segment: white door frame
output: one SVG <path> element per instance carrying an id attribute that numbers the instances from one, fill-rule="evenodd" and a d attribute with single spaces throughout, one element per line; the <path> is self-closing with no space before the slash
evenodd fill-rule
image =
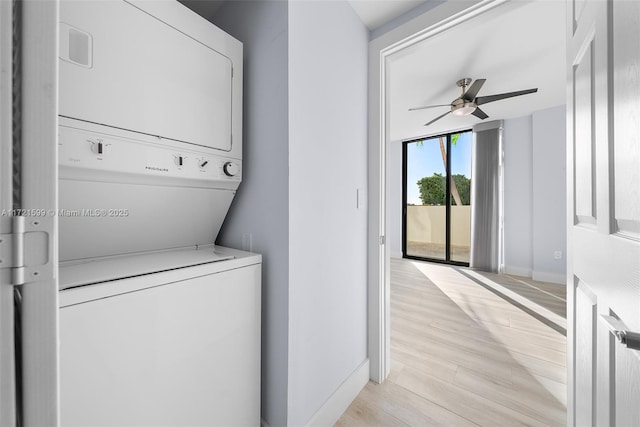
<path id="1" fill-rule="evenodd" d="M 12 108 L 12 76 L 13 54 L 12 27 L 13 1 L 0 1 L 0 208 L 3 213 L 0 217 L 0 234 L 8 234 L 12 232 L 11 218 L 4 214 L 12 209 L 13 189 L 12 119 L 13 115 Z M 13 288 L 10 284 L 11 276 L 10 269 L 0 267 L 0 425 L 13 426 L 16 422 L 16 392 L 14 346 L 14 301 Z M 1 253 L 0 260 L 4 261 L 5 254 Z M 6 242 L 1 242 L 4 250 Z"/>
<path id="2" fill-rule="evenodd" d="M 21 316 L 22 356 L 22 425 L 27 426 L 59 426 L 58 311 L 58 241 L 57 237 L 58 179 L 58 19 L 59 0 L 22 0 L 21 5 L 22 26 L 21 31 L 21 152 L 20 207 L 24 212 L 25 240 L 25 284 L 20 286 L 22 294 Z"/>
<path id="3" fill-rule="evenodd" d="M 369 190 L 368 219 L 368 349 L 370 363 L 370 379 L 379 383 L 385 380 L 390 370 L 390 273 L 389 269 L 390 255 L 385 241 L 387 228 L 386 207 L 387 203 L 386 184 L 386 147 L 390 140 L 389 127 L 389 100 L 387 96 L 388 66 L 392 55 L 488 11 L 510 0 L 470 0 L 466 1 L 448 1 L 439 6 L 374 40 L 369 43 L 369 126 L 368 181 Z"/>
<path id="4" fill-rule="evenodd" d="M 5 235 L 2 244 L 2 258 L 9 261 L 0 272 L 0 425 L 12 426 L 19 422 L 26 427 L 43 425 L 58 426 L 58 305 L 56 212 L 57 208 L 57 99 L 58 0 L 25 0 L 19 3 L 17 46 L 19 50 L 20 87 L 14 88 L 13 73 L 13 19 L 15 2 L 0 0 L 0 169 L 0 205 L 4 212 L 0 220 L 0 232 Z M 20 135 L 18 172 L 14 170 L 13 124 L 19 120 Z M 14 290 L 17 286 L 21 295 L 20 312 L 14 313 Z M 19 118 L 13 115 L 13 90 L 19 93 Z M 14 320 L 16 315 L 20 315 L 20 340 L 15 337 Z M 19 192 L 19 205 L 15 207 L 13 199 L 14 185 Z M 14 347 L 20 344 L 20 364 L 15 359 Z M 20 384 L 21 396 L 15 384 Z M 16 173 L 20 178 L 14 183 Z"/>

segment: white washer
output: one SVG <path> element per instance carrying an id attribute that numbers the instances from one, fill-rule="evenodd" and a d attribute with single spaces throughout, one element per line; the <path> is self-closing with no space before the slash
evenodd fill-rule
<path id="1" fill-rule="evenodd" d="M 60 269 L 60 283 L 70 287 L 60 292 L 60 342 L 61 426 L 185 425 L 260 425 L 260 284 L 261 256 L 226 248 L 208 246 L 89 261 L 63 264 Z M 123 275 L 147 270 L 164 270 L 150 274 L 137 274 L 132 277 L 83 286 L 76 285 L 107 276 L 118 270 Z M 180 265 L 194 262 L 201 263 L 186 268 Z"/>

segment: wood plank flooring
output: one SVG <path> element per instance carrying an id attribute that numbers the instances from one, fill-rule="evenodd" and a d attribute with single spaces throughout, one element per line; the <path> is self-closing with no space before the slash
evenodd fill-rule
<path id="1" fill-rule="evenodd" d="M 561 426 L 566 424 L 566 337 L 561 333 L 482 286 L 462 269 L 415 261 L 392 259 L 391 286 L 391 374 L 383 384 L 368 383 L 336 425 L 340 427 L 355 426 Z M 491 281 L 501 281 L 502 276 L 490 276 Z"/>

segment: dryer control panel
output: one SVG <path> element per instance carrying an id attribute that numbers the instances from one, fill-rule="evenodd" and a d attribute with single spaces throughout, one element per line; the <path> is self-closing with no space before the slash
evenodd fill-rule
<path id="1" fill-rule="evenodd" d="M 94 172 L 120 173 L 135 175 L 204 181 L 220 181 L 239 184 L 242 177 L 241 160 L 212 154 L 212 150 L 202 151 L 193 150 L 174 142 L 147 135 L 135 135 L 135 139 L 128 136 L 107 134 L 64 126 L 59 126 L 59 160 L 62 178 L 67 167 L 79 170 L 72 174 L 76 177 L 84 169 L 88 175 Z"/>

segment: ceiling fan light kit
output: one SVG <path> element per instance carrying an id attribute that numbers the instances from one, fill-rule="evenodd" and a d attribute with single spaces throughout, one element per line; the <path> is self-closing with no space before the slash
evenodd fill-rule
<path id="1" fill-rule="evenodd" d="M 473 114 L 475 116 L 483 120 L 489 117 L 485 112 L 481 110 L 478 106 L 487 103 L 513 97 L 537 92 L 537 88 L 499 94 L 481 97 L 476 96 L 487 79 L 477 79 L 469 86 L 472 81 L 472 78 L 462 78 L 455 83 L 462 89 L 462 94 L 448 105 L 446 104 L 425 106 L 410 108 L 409 111 L 412 111 L 431 108 L 449 106 L 451 110 L 424 124 L 427 126 L 451 113 L 455 116 L 461 117 Z"/>
<path id="2" fill-rule="evenodd" d="M 455 116 L 466 116 L 472 114 L 476 110 L 477 106 L 474 102 L 468 102 L 461 99 L 456 99 L 451 105 L 451 113 Z"/>

